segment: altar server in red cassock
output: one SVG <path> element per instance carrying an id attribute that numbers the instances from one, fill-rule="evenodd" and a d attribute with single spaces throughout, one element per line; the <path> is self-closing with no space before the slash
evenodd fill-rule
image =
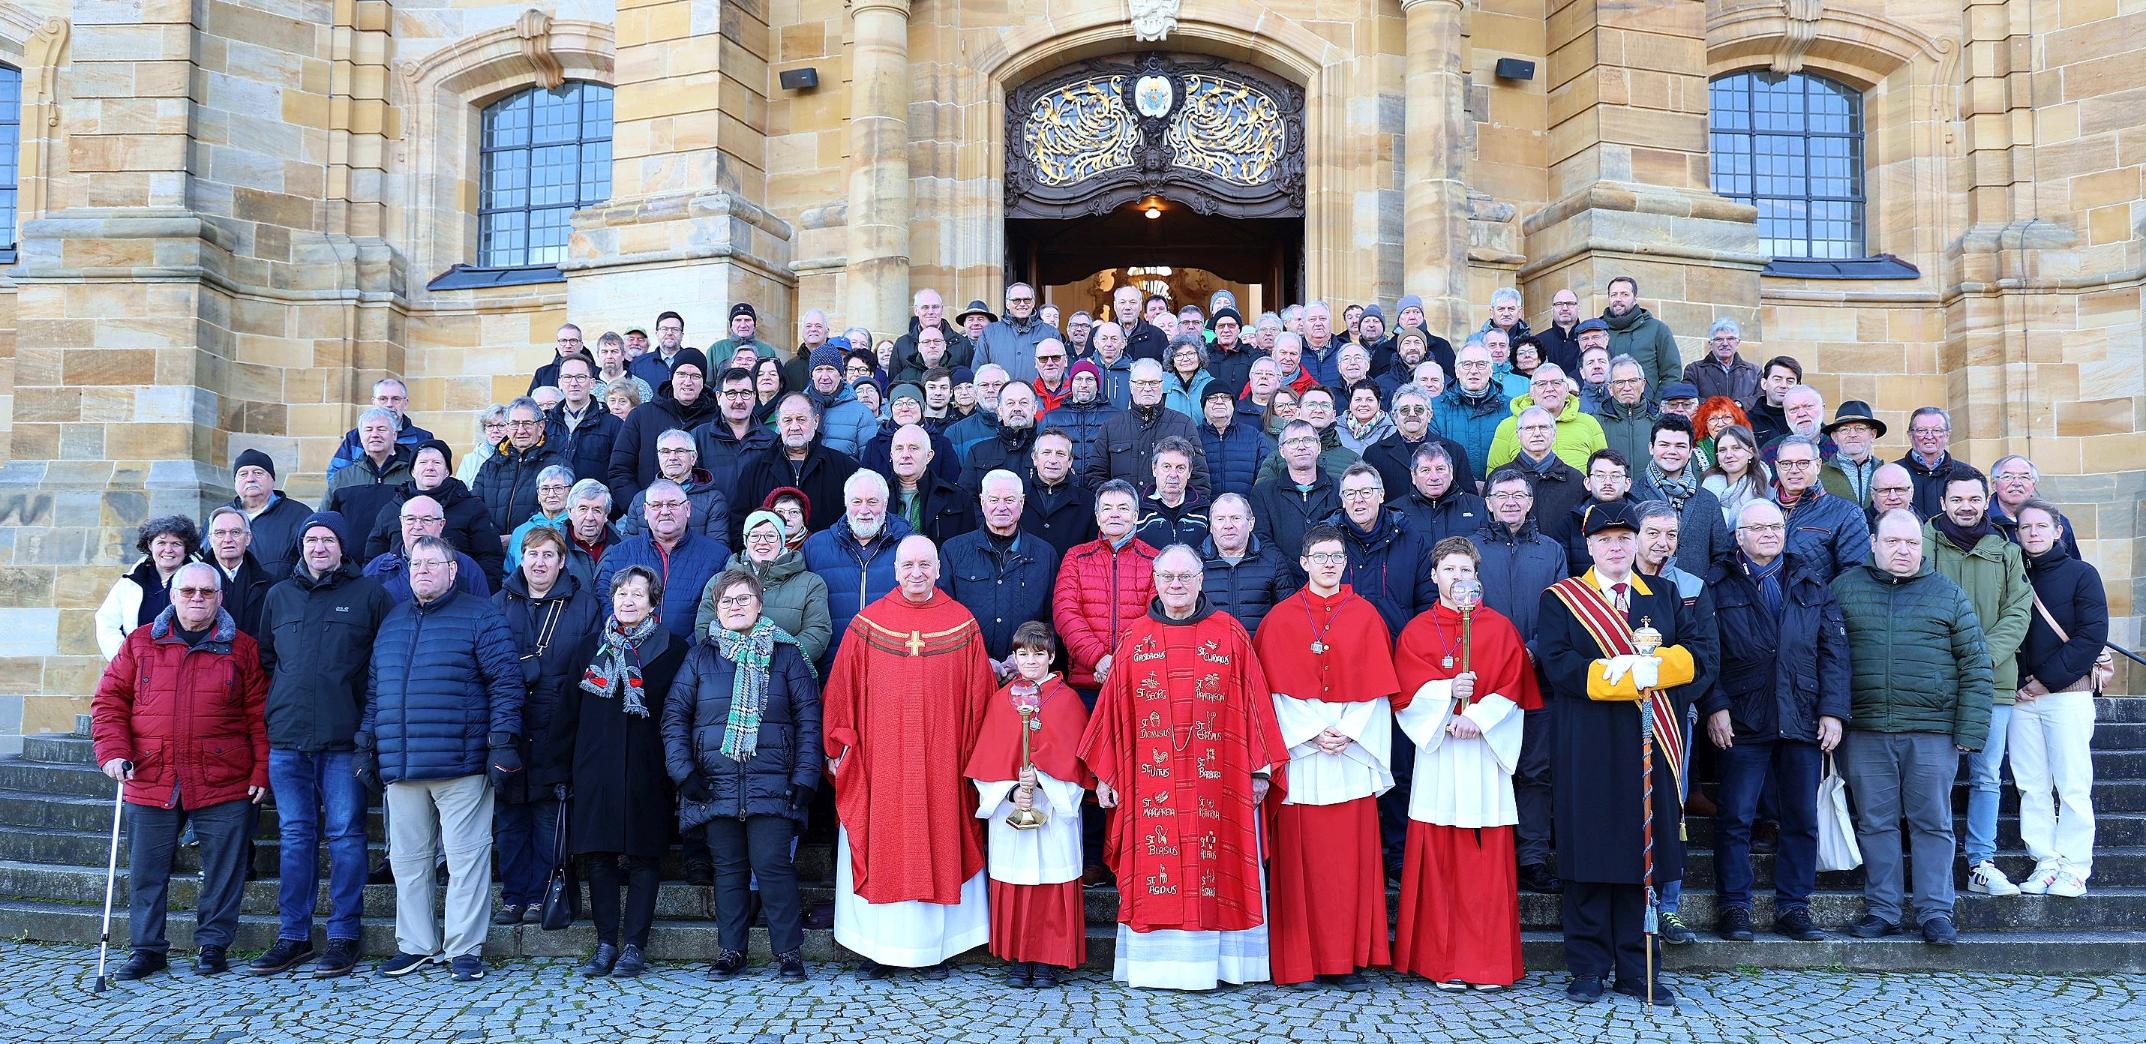
<path id="1" fill-rule="evenodd" d="M 1198 990 L 1269 979 L 1266 916 L 1257 809 L 1270 787 L 1270 774 L 1288 760 L 1274 714 L 1271 692 L 1247 634 L 1234 618 L 1214 610 L 1202 595 L 1202 563 L 1196 551 L 1172 544 L 1153 563 L 1158 596 L 1146 616 L 1129 624 L 1083 742 L 1082 759 L 1098 778 L 1098 801 L 1113 812 L 1104 854 L 1119 883 L 1121 900 L 1113 976 L 1132 986 Z"/>
<path id="2" fill-rule="evenodd" d="M 1466 537 L 1441 540 L 1432 553 L 1440 600 L 1405 627 L 1394 649 L 1401 695 L 1396 701 L 1398 724 L 1416 750 L 1394 967 L 1423 976 L 1448 990 L 1511 987 L 1523 973 L 1514 843 L 1517 816 L 1512 779 L 1522 740 L 1524 711 L 1540 709 L 1541 699 L 1522 639 L 1508 618 L 1480 604 L 1479 553 Z"/>
<path id="3" fill-rule="evenodd" d="M 847 629 L 824 691 L 824 732 L 840 825 L 836 866 L 835 939 L 866 959 L 862 974 L 880 978 L 888 966 L 927 967 L 986 941 L 989 927 L 981 829 L 963 770 L 972 754 L 995 679 L 972 613 L 934 586 L 940 561 L 932 541 L 913 535 L 897 546 L 895 569 L 898 587 L 859 612 Z"/>
<path id="4" fill-rule="evenodd" d="M 1085 955 L 1081 802 L 1094 777 L 1081 765 L 1077 752 L 1090 717 L 1078 694 L 1050 669 L 1057 641 L 1048 623 L 1029 621 L 1015 631 L 1010 652 L 1017 676 L 991 696 L 978 742 L 966 770 L 979 792 L 977 816 L 988 822 L 988 866 L 991 925 L 989 952 L 1009 962 L 1008 983 L 1025 988 L 1058 986 L 1058 969 L 1082 966 Z M 1042 824 L 1021 829 L 1013 825 L 1015 813 L 1041 812 Z M 1028 740 L 1024 764 L 1023 732 Z"/>
<path id="5" fill-rule="evenodd" d="M 1359 969 L 1389 964 L 1389 931 L 1376 797 L 1395 786 L 1391 766 L 1391 699 L 1398 689 L 1388 628 L 1377 608 L 1340 582 L 1348 562 L 1340 528 L 1321 524 L 1306 531 L 1300 563 L 1308 578 L 1307 587 L 1272 607 L 1254 639 L 1289 755 L 1270 858 L 1270 940 L 1273 981 L 1316 989 L 1315 979 L 1351 993 L 1371 988 Z"/>

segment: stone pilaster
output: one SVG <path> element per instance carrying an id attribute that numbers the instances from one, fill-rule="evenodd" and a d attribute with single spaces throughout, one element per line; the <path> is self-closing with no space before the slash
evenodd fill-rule
<path id="1" fill-rule="evenodd" d="M 908 127 L 909 87 L 908 40 L 911 0 L 852 0 L 852 58 L 848 216 L 850 241 L 846 267 L 847 321 L 877 331 L 903 330 L 909 310 L 910 229 L 912 204 Z"/>
<path id="2" fill-rule="evenodd" d="M 1677 332 L 1687 358 L 1695 358 L 1711 319 L 1726 314 L 1744 323 L 1747 341 L 1755 341 L 1760 268 L 1755 209 L 1716 197 L 1708 187 L 1705 2 L 1694 0 L 1551 0 L 1547 23 L 1550 145 L 1549 205 L 1525 220 L 1527 262 L 1519 273 L 1526 298 L 1546 322 L 1548 302 L 1556 288 L 1570 287 L 1582 295 L 1583 313 L 1603 310 L 1607 279 L 1622 272 L 1638 279 L 1641 302 Z"/>
<path id="3" fill-rule="evenodd" d="M 659 311 L 673 307 L 688 315 L 688 343 L 704 346 L 727 336 L 726 312 L 733 303 L 750 302 L 758 311 L 762 336 L 777 345 L 789 343 L 793 274 L 790 269 L 792 226 L 765 209 L 770 36 L 766 0 L 620 0 L 615 29 L 616 61 L 611 200 L 577 213 L 567 261 L 560 266 L 568 277 L 567 313 L 589 330 L 648 325 Z"/>
<path id="4" fill-rule="evenodd" d="M 1452 332 L 1467 329 L 1471 310 L 1467 301 L 1469 200 L 1465 180 L 1468 132 L 1462 54 L 1464 0 L 1402 0 L 1405 20 L 1405 92 L 1404 205 L 1407 233 L 1403 236 L 1404 266 L 1403 291 L 1424 297 L 1427 329 Z"/>

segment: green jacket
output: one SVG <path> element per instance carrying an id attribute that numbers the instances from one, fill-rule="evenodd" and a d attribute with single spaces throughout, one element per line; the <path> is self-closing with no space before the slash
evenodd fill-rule
<path id="1" fill-rule="evenodd" d="M 1680 379 L 1684 366 L 1679 348 L 1670 328 L 1646 309 L 1636 305 L 1622 317 L 1604 313 L 1600 318 L 1610 327 L 1609 355 L 1614 360 L 1618 355 L 1629 354 L 1640 364 L 1647 380 L 1649 403 L 1657 400 L 1664 382 Z"/>
<path id="2" fill-rule="evenodd" d="M 1948 733 L 1957 746 L 1979 751 L 1986 739 L 1991 717 L 1992 666 L 1972 601 L 1956 583 L 1934 571 L 1927 557 L 1916 575 L 1899 579 L 1874 564 L 1853 565 L 1831 583 L 1847 624 L 1852 669 L 1850 730 L 1890 733 Z"/>
<path id="3" fill-rule="evenodd" d="M 1926 521 L 1924 534 L 1926 552 L 1936 570 L 1960 585 L 1975 607 L 1993 667 L 1993 703 L 2013 705 L 2019 683 L 2017 656 L 2033 616 L 2033 591 L 2024 569 L 2023 551 L 1995 531 L 1982 537 L 1971 552 L 1962 552 Z"/>
<path id="4" fill-rule="evenodd" d="M 763 615 L 797 639 L 808 664 L 817 662 L 825 653 L 833 637 L 827 585 L 819 575 L 804 569 L 802 554 L 788 549 L 764 567 L 756 567 L 742 551 L 734 553 L 725 568 L 753 573 L 763 586 Z M 718 618 L 712 580 L 704 589 L 697 607 L 695 626 L 696 643 L 704 638 Z"/>

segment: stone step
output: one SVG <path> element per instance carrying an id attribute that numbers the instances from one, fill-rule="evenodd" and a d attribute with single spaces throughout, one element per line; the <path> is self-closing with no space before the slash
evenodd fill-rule
<path id="1" fill-rule="evenodd" d="M 2096 806 L 2096 846 L 2146 846 L 2146 813 L 2103 811 L 2097 799 Z M 1997 822 L 1997 845 L 2000 850 L 2021 849 L 2023 845 L 2019 832 L 2019 821 L 2015 806 L 2000 812 Z M 1707 817 L 1688 817 L 1685 821 L 1688 845 L 1703 848 L 1711 848 L 1714 820 Z M 1954 818 L 1955 840 L 1965 837 L 1964 816 L 1956 814 Z M 4 843 L 4 835 L 0 835 L 0 843 Z"/>
<path id="2" fill-rule="evenodd" d="M 2137 973 L 2146 969 L 2146 940 L 2132 932 L 2096 931 L 2076 932 L 2030 931 L 1980 933 L 1968 931 L 1955 948 L 1936 948 L 1907 937 L 1871 941 L 1837 938 L 1801 943 L 1765 934 L 1746 944 L 1708 939 L 1666 951 L 1666 969 L 1721 970 L 1744 968 L 1845 968 L 1881 971 L 1976 971 L 2016 973 L 2023 969 L 2051 969 L 2074 975 Z M 11 938 L 96 945 L 101 909 L 90 905 L 0 900 L 0 931 Z M 585 920 L 561 932 L 546 932 L 533 926 L 490 927 L 483 951 L 494 962 L 523 957 L 581 957 L 594 948 L 594 930 Z M 719 949 L 716 928 L 709 922 L 658 920 L 651 933 L 650 955 L 660 962 L 711 962 Z M 1562 940 L 1553 930 L 1524 931 L 1524 962 L 1532 972 L 1557 973 L 1564 968 Z M 854 956 L 834 942 L 832 931 L 806 930 L 803 951 L 818 979 L 841 973 L 825 962 L 852 960 Z M 235 948 L 241 958 L 272 943 L 278 926 L 272 917 L 242 916 Z M 1090 925 L 1087 932 L 1087 968 L 1108 974 L 1115 929 L 1109 925 Z M 393 924 L 386 920 L 368 920 L 361 931 L 361 952 L 370 959 L 394 953 Z M 176 951 L 190 949 L 193 925 L 191 912 L 173 910 L 167 919 L 167 935 Z M 753 929 L 748 950 L 758 962 L 769 959 L 766 929 Z M 955 964 L 985 966 L 997 963 L 980 947 L 954 958 Z M 115 911 L 113 935 L 124 952 L 126 911 Z M 662 968 L 657 974 L 698 979 L 701 968 Z M 316 928 L 316 948 L 326 940 Z"/>

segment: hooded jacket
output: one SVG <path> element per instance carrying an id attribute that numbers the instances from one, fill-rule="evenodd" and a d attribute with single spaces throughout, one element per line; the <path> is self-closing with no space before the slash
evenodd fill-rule
<path id="1" fill-rule="evenodd" d="M 690 506 L 689 529 L 725 544 L 730 544 L 731 505 L 724 491 L 706 470 L 696 467 L 681 485 Z M 621 538 L 631 538 L 647 532 L 645 509 L 647 492 L 645 488 L 634 496 L 626 511 L 614 524 Z"/>
<path id="2" fill-rule="evenodd" d="M 177 629 L 176 610 L 168 607 L 153 621 L 130 632 L 98 683 L 92 706 L 92 735 L 96 763 L 122 758 L 133 763 L 135 774 L 123 785 L 125 803 L 140 806 L 196 810 L 247 798 L 249 787 L 268 787 L 268 738 L 263 712 L 268 680 L 260 665 L 256 641 L 239 631 L 228 613 L 219 610 L 204 639 L 190 646 Z"/>
<path id="3" fill-rule="evenodd" d="M 540 436 L 539 441 L 526 449 L 515 448 L 510 441 L 502 441 L 480 469 L 472 490 L 487 506 L 494 535 L 505 534 L 540 508 L 537 493 L 538 477 L 546 467 L 563 466 L 572 471 L 572 463 L 547 437 Z"/>
<path id="4" fill-rule="evenodd" d="M 831 393 L 822 393 L 811 389 L 804 393 L 821 411 L 819 437 L 830 449 L 859 459 L 878 428 L 878 418 L 859 400 L 850 386 L 844 384 Z"/>
<path id="5" fill-rule="evenodd" d="M 660 476 L 657 454 L 657 440 L 664 431 L 674 429 L 691 432 L 697 427 L 720 417 L 717 396 L 707 387 L 692 403 L 680 403 L 675 398 L 667 381 L 658 391 L 654 399 L 637 407 L 628 415 L 615 439 L 607 471 L 607 483 L 612 493 L 614 508 L 631 503 L 635 495 Z"/>
<path id="6" fill-rule="evenodd" d="M 1488 465 L 1491 446 L 1503 421 L 1510 415 L 1510 404 L 1493 380 L 1479 395 L 1469 395 L 1456 383 L 1452 383 L 1440 394 L 1433 410 L 1432 431 L 1463 446 L 1472 470 L 1485 479 L 1492 469 Z"/>
<path id="7" fill-rule="evenodd" d="M 1974 606 L 1992 665 L 1993 703 L 2013 705 L 2021 678 L 2017 656 L 2035 612 L 2033 608 L 2034 589 L 2027 574 L 2023 551 L 1993 530 L 1980 536 L 1972 548 L 1963 553 L 1930 522 L 1924 524 L 1924 552 L 1934 569 L 1960 586 Z"/>
<path id="8" fill-rule="evenodd" d="M 1421 535 L 1410 530 L 1400 512 L 1383 507 L 1368 531 L 1360 530 L 1341 512 L 1325 521 L 1342 527 L 1348 563 L 1341 581 L 1377 607 L 1391 635 L 1399 633 L 1414 617 L 1435 602 L 1438 595 L 1430 545 Z"/>
<path id="9" fill-rule="evenodd" d="M 272 680 L 266 697 L 266 722 L 271 747 L 307 753 L 351 750 L 364 708 L 368 669 L 375 636 L 394 604 L 378 581 L 362 575 L 357 561 L 346 558 L 337 569 L 317 577 L 302 567 L 270 589 L 263 606 L 259 647 L 261 664 Z M 320 513 L 309 518 L 307 526 L 326 525 L 342 539 L 341 522 Z"/>
<path id="10" fill-rule="evenodd" d="M 1818 717 L 1829 716 L 1847 722 L 1851 715 L 1851 668 L 1845 624 L 1838 601 L 1821 570 L 1790 552 L 1781 565 L 1782 608 L 1778 616 L 1767 611 L 1743 558 L 1712 563 L 1707 579 L 1721 640 L 1722 663 L 1711 689 L 1698 701 L 1701 716 L 1728 710 L 1735 736 L 1816 744 Z"/>
<path id="11" fill-rule="evenodd" d="M 1300 585 L 1294 563 L 1286 561 L 1255 533 L 1249 536 L 1245 551 L 1233 562 L 1221 557 L 1211 535 L 1199 547 L 1202 559 L 1204 580 L 1201 593 L 1216 609 L 1233 617 L 1250 633 L 1255 633 L 1266 615 L 1277 603 L 1295 592 Z"/>
<path id="12" fill-rule="evenodd" d="M 2066 635 L 2061 639 L 2040 611 L 2033 612 L 2019 658 L 2020 679 L 2038 679 L 2050 693 L 2067 691 L 2082 683 L 2107 643 L 2109 618 L 2107 598 L 2101 578 L 2093 566 L 2071 555 L 2060 544 L 2041 555 L 2027 557 L 2026 568 L 2036 596 Z"/>
<path id="13" fill-rule="evenodd" d="M 370 522 L 362 551 L 366 561 L 401 549 L 400 509 L 410 498 L 420 495 L 429 496 L 441 504 L 445 521 L 442 536 L 456 549 L 476 561 L 489 589 L 496 586 L 504 570 L 504 556 L 488 504 L 451 475 L 431 490 L 418 490 L 414 480 L 403 483 Z"/>
<path id="14" fill-rule="evenodd" d="M 785 550 L 766 565 L 755 563 L 742 551 L 734 554 L 725 569 L 750 572 L 762 583 L 763 591 L 762 614 L 799 641 L 809 661 L 818 662 L 833 643 L 827 584 L 819 575 L 806 569 L 801 551 Z M 703 641 L 718 619 L 713 583 L 704 587 L 695 617 L 695 634 Z"/>
<path id="15" fill-rule="evenodd" d="M 547 412 L 547 428 L 556 436 L 547 436 L 572 470 L 577 480 L 592 479 L 602 482 L 607 481 L 610 456 L 624 424 L 599 400 L 594 400 L 579 422 L 569 429 L 566 423 L 563 404 Z"/>

